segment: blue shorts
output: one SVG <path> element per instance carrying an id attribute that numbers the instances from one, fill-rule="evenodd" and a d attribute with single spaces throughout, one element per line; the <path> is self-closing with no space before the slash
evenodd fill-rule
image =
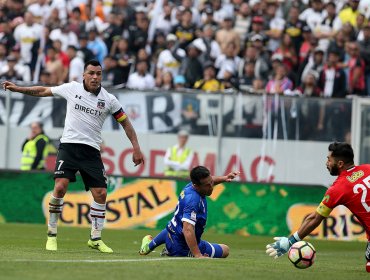
<path id="1" fill-rule="evenodd" d="M 171 235 L 168 233 L 166 237 L 166 248 L 168 252 L 169 256 L 186 257 L 194 257 L 191 253 L 189 248 L 183 238 L 184 237 L 180 238 L 175 235 Z M 198 243 L 198 246 L 202 255 L 207 256 L 213 258 L 221 258 L 223 253 L 222 247 L 218 244 L 214 243 L 210 243 L 206 241 L 202 240 Z"/>

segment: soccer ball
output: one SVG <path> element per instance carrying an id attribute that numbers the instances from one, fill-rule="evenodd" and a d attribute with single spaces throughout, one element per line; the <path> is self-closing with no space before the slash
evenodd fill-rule
<path id="1" fill-rule="evenodd" d="M 315 247 L 314 249 L 313 245 L 308 242 L 304 241 L 300 241 L 295 243 L 291 246 L 291 247 L 288 253 L 288 257 L 291 262 L 292 262 L 294 266 L 300 269 L 304 269 L 309 267 L 312 266 L 315 260 L 316 254 Z"/>

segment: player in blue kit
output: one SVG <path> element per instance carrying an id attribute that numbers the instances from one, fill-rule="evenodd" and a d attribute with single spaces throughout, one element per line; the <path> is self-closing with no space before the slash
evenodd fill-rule
<path id="1" fill-rule="evenodd" d="M 232 172 L 225 176 L 211 176 L 209 171 L 206 167 L 198 166 L 191 170 L 190 175 L 191 183 L 187 184 L 180 194 L 178 203 L 174 212 L 174 216 L 168 224 L 166 228 L 153 239 L 151 235 L 147 235 L 143 239 L 141 248 L 139 252 L 142 255 L 147 255 L 158 246 L 165 243 L 165 247 L 166 255 L 171 256 L 186 256 L 200 258 L 204 257 L 219 258 L 226 258 L 229 254 L 229 246 L 222 244 L 210 243 L 200 239 L 206 226 L 207 216 L 207 202 L 206 197 L 212 194 L 214 186 L 220 183 L 229 182 L 239 175 L 239 172 Z"/>

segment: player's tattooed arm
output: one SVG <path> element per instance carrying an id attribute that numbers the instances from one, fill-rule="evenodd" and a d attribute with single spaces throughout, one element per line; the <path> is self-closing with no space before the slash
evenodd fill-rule
<path id="1" fill-rule="evenodd" d="M 50 87 L 37 86 L 25 87 L 18 86 L 13 83 L 6 81 L 2 83 L 4 90 L 8 90 L 14 92 L 18 92 L 27 95 L 31 96 L 40 97 L 53 96 Z"/>

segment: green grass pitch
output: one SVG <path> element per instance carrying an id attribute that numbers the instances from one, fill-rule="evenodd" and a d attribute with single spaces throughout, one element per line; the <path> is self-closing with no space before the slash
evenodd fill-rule
<path id="1" fill-rule="evenodd" d="M 234 235 L 212 234 L 205 234 L 204 239 L 209 241 L 228 244 L 232 250 L 228 259 L 211 259 L 171 258 L 159 257 L 161 247 L 147 256 L 141 256 L 137 253 L 143 236 L 148 233 L 156 234 L 152 232 L 140 230 L 104 230 L 102 239 L 115 250 L 113 254 L 103 254 L 95 250 L 89 249 L 86 244 L 89 236 L 89 229 L 60 227 L 58 233 L 58 252 L 48 252 L 44 249 L 46 237 L 46 226 L 42 225 L 18 224 L 0 224 L 0 280 L 19 279 L 25 280 L 32 279 L 74 279 L 149 279 L 153 280 L 166 279 L 221 279 L 225 280 L 234 279 L 308 279 L 312 280 L 351 279 L 369 279 L 370 275 L 366 273 L 364 255 L 366 242 L 311 241 L 317 251 L 316 263 L 310 268 L 305 270 L 295 269 L 285 255 L 276 261 L 265 255 L 265 245 L 272 241 L 272 237 L 245 237 Z"/>

